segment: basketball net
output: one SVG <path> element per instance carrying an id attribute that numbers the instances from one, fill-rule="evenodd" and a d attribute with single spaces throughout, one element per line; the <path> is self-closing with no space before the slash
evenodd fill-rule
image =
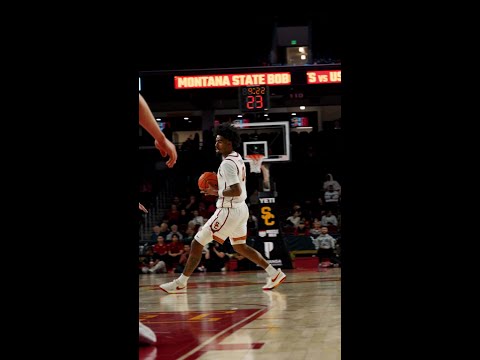
<path id="1" fill-rule="evenodd" d="M 264 156 L 265 155 L 259 154 L 249 154 L 251 155 L 246 155 L 245 157 L 250 160 L 250 173 L 260 173 L 262 172 L 261 167 L 262 167 L 262 163 Z"/>

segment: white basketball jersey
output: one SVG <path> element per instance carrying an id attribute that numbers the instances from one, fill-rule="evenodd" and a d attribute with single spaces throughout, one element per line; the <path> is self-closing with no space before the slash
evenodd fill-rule
<path id="1" fill-rule="evenodd" d="M 219 193 L 219 197 L 216 204 L 217 208 L 236 208 L 243 204 L 247 198 L 246 181 L 246 171 L 244 161 L 241 156 L 241 155 L 234 151 L 225 157 L 219 167 L 217 174 Z M 222 197 L 223 190 L 227 189 L 232 185 L 238 183 L 240 184 L 242 191 L 241 196 L 228 197 Z"/>

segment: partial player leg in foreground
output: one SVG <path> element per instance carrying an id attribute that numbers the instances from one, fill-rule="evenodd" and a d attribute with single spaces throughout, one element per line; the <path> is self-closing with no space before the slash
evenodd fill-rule
<path id="1" fill-rule="evenodd" d="M 151 329 L 140 322 L 139 323 L 139 343 L 148 345 L 155 344 L 157 340 L 155 334 Z"/>
<path id="2" fill-rule="evenodd" d="M 148 327 L 143 324 L 139 321 L 139 343 L 148 345 L 155 344 L 157 340 L 156 337 L 155 333 Z M 148 213 L 148 211 L 145 207 L 145 206 L 140 203 L 139 204 L 139 209 L 146 213 Z"/>

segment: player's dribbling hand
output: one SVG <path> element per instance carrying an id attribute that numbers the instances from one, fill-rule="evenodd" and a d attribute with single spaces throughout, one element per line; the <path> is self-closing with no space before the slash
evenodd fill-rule
<path id="1" fill-rule="evenodd" d="M 202 194 L 214 196 L 218 196 L 218 189 L 217 189 L 210 184 L 208 184 L 208 188 L 200 191 Z"/>

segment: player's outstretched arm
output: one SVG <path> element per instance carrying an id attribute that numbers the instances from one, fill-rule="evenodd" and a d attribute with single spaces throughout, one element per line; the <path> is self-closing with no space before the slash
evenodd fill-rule
<path id="1" fill-rule="evenodd" d="M 155 140 L 155 146 L 160 152 L 163 157 L 168 156 L 169 158 L 166 164 L 169 168 L 173 167 L 175 165 L 177 158 L 177 153 L 175 145 L 171 141 L 166 138 L 164 134 L 159 127 L 148 105 L 143 97 L 139 93 L 139 123 Z"/>

